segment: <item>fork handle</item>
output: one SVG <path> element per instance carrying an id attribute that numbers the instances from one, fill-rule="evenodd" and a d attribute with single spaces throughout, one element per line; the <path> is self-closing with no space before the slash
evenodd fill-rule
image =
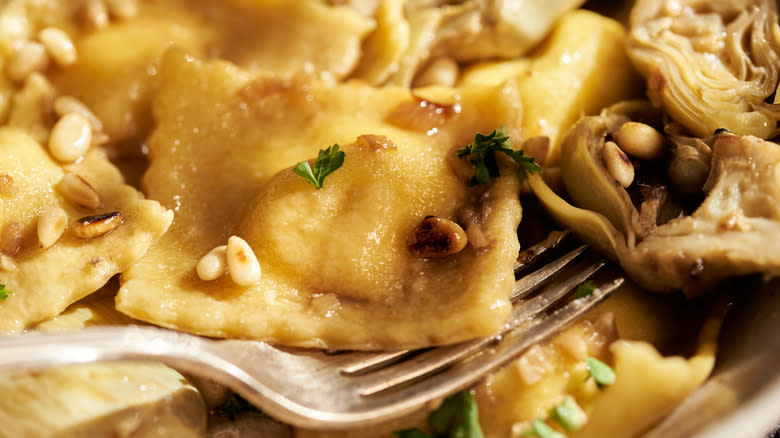
<path id="1" fill-rule="evenodd" d="M 91 363 L 101 361 L 134 360 L 152 360 L 162 362 L 178 370 L 198 375 L 212 375 L 223 369 L 234 367 L 212 352 L 211 341 L 197 337 L 160 328 L 135 326 L 89 328 L 63 333 L 30 333 L 17 336 L 0 337 L 0 370 L 20 371 L 25 370 L 39 370 L 64 365 Z"/>

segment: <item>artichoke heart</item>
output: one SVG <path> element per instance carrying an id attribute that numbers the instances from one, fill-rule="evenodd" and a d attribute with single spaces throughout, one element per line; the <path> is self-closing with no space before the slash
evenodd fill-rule
<path id="1" fill-rule="evenodd" d="M 777 135 L 780 110 L 777 99 L 771 99 L 777 90 L 780 65 L 780 31 L 776 3 L 772 0 L 719 0 L 712 2 L 688 0 L 639 0 L 631 12 L 631 33 L 628 52 L 638 70 L 648 79 L 648 96 L 655 105 L 664 107 L 671 117 L 697 136 L 707 136 L 717 129 L 724 128 L 738 134 L 755 136 L 767 139 Z"/>
<path id="2" fill-rule="evenodd" d="M 668 221 L 662 219 L 662 208 L 657 205 L 665 199 L 646 197 L 640 208 L 635 207 L 630 194 L 640 182 L 625 190 L 611 178 L 603 162 L 602 150 L 618 126 L 627 120 L 626 108 L 637 109 L 637 104 L 631 103 L 609 109 L 600 115 L 581 119 L 566 138 L 562 146 L 561 169 L 565 186 L 575 207 L 549 189 L 538 174 L 528 179 L 531 187 L 556 220 L 573 230 L 593 246 L 621 264 L 629 276 L 648 289 L 660 292 L 681 290 L 688 296 L 698 295 L 726 277 L 759 273 L 772 276 L 780 274 L 780 248 L 771 244 L 780 234 L 780 145 L 752 136 L 743 136 L 723 131 L 706 139 L 697 140 L 703 156 L 711 160 L 707 165 L 708 175 L 701 189 L 705 198 L 690 215 L 681 214 Z M 667 139 L 673 156 L 692 142 L 682 142 L 680 135 L 672 133 Z"/>

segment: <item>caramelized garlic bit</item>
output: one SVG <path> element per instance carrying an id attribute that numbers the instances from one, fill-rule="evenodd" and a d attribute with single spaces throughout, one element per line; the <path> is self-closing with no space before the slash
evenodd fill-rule
<path id="1" fill-rule="evenodd" d="M 54 158 L 63 163 L 71 163 L 77 160 L 87 152 L 92 142 L 92 128 L 89 120 L 80 114 L 76 113 L 68 113 L 58 120 L 52 129 L 48 144 L 50 152 Z"/>
<path id="2" fill-rule="evenodd" d="M 357 144 L 359 147 L 377 151 L 378 150 L 396 150 L 397 148 L 394 142 L 387 137 L 383 135 L 364 134 L 357 137 Z"/>
<path id="3" fill-rule="evenodd" d="M 71 65 L 75 63 L 77 59 L 77 55 L 75 47 L 69 35 L 61 29 L 53 27 L 49 27 L 40 31 L 38 35 L 38 39 L 44 46 L 51 57 L 58 65 L 63 67 Z"/>
<path id="4" fill-rule="evenodd" d="M 101 121 L 83 102 L 72 96 L 65 95 L 57 97 L 54 102 L 54 109 L 57 116 L 61 118 L 70 113 L 76 113 L 82 116 L 88 120 L 94 133 L 103 131 L 103 125 Z"/>
<path id="5" fill-rule="evenodd" d="M 475 249 L 479 249 L 487 247 L 489 243 L 487 239 L 482 231 L 481 227 L 475 222 L 470 222 L 465 231 L 467 235 L 468 240 Z"/>
<path id="6" fill-rule="evenodd" d="M 413 82 L 413 88 L 423 87 L 435 85 L 450 87 L 454 86 L 459 76 L 459 67 L 457 63 L 454 59 L 445 56 L 437 58 L 429 63 L 424 67 L 422 71 L 417 74 Z"/>
<path id="7" fill-rule="evenodd" d="M 37 225 L 37 232 L 40 247 L 44 249 L 48 248 L 54 244 L 63 234 L 67 227 L 68 219 L 67 213 L 60 206 L 50 206 L 43 211 L 38 218 Z"/>
<path id="8" fill-rule="evenodd" d="M 2 231 L 0 234 L 0 251 L 10 256 L 16 256 L 21 251 L 23 239 L 23 231 L 21 226 L 18 222 L 12 221 L 3 226 Z"/>
<path id="9" fill-rule="evenodd" d="M 747 221 L 742 209 L 738 208 L 732 210 L 725 216 L 721 220 L 719 224 L 720 228 L 727 231 L 748 231 L 751 229 L 750 225 Z"/>
<path id="10" fill-rule="evenodd" d="M 237 236 L 231 236 L 228 240 L 226 250 L 226 257 L 229 275 L 234 282 L 241 286 L 245 286 L 250 285 L 258 281 L 261 275 L 261 268 L 254 252 L 247 242 L 243 239 Z"/>
<path id="11" fill-rule="evenodd" d="M 607 171 L 612 178 L 623 188 L 629 187 L 632 183 L 634 178 L 634 167 L 630 160 L 623 151 L 619 148 L 617 144 L 611 141 L 607 141 L 604 145 L 603 152 L 603 161 Z"/>
<path id="12" fill-rule="evenodd" d="M 6 72 L 9 78 L 17 82 L 24 82 L 34 72 L 39 72 L 45 70 L 48 65 L 49 61 L 46 49 L 43 44 L 32 41 L 24 41 L 19 44 L 6 67 Z"/>
<path id="13" fill-rule="evenodd" d="M 13 177 L 8 174 L 0 174 L 0 196 L 9 197 L 15 196 L 19 190 L 14 181 Z"/>
<path id="14" fill-rule="evenodd" d="M 0 253 L 0 270 L 9 272 L 16 271 L 18 267 L 17 266 L 13 258 L 5 254 Z"/>
<path id="15" fill-rule="evenodd" d="M 222 245 L 214 248 L 201 258 L 196 265 L 196 273 L 201 280 L 208 281 L 215 280 L 224 274 L 227 269 L 226 245 Z"/>
<path id="16" fill-rule="evenodd" d="M 413 130 L 424 132 L 431 134 L 433 129 L 443 125 L 455 116 L 461 113 L 461 107 L 459 103 L 439 103 L 424 99 L 414 95 L 412 100 L 399 104 L 388 116 L 388 121 L 397 126 Z"/>
<path id="17" fill-rule="evenodd" d="M 643 123 L 635 122 L 626 122 L 620 127 L 615 135 L 615 139 L 625 153 L 629 155 L 640 159 L 651 160 L 659 158 L 663 155 L 665 142 L 664 136 L 653 127 Z"/>
<path id="18" fill-rule="evenodd" d="M 86 208 L 94 210 L 101 207 L 102 202 L 98 194 L 92 186 L 87 181 L 77 174 L 71 173 L 66 173 L 59 183 L 59 189 L 62 195 L 68 200 Z"/>
<path id="19" fill-rule="evenodd" d="M 315 313 L 320 316 L 329 317 L 333 316 L 338 309 L 341 308 L 341 303 L 337 295 L 333 293 L 326 293 L 324 294 L 319 294 L 312 296 L 310 304 Z"/>
<path id="20" fill-rule="evenodd" d="M 71 230 L 73 234 L 77 237 L 85 239 L 97 237 L 104 235 L 112 231 L 121 225 L 124 221 L 119 211 L 117 211 L 107 213 L 83 217 L 75 221 Z"/>
<path id="21" fill-rule="evenodd" d="M 451 220 L 432 216 L 426 216 L 420 224 L 415 227 L 412 233 L 407 240 L 407 245 L 408 249 L 413 255 L 424 258 L 440 258 L 449 256 L 457 253 L 464 249 L 468 242 L 468 236 L 461 226 Z"/>

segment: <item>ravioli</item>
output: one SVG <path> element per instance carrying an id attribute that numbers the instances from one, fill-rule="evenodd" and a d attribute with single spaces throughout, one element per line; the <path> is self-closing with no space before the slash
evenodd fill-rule
<path id="1" fill-rule="evenodd" d="M 0 302 L 0 333 L 19 332 L 31 324 L 57 315 L 72 303 L 100 288 L 114 275 L 126 269 L 140 258 L 146 251 L 168 228 L 172 220 L 172 212 L 163 208 L 157 202 L 143 199 L 137 190 L 125 184 L 120 173 L 107 159 L 100 149 L 92 149 L 79 164 L 62 166 L 55 162 L 44 148 L 22 131 L 12 128 L 0 128 L 0 153 L 4 158 L 0 163 L 3 189 L 0 195 L 0 222 L 3 232 L 2 252 L 3 262 L 0 271 L 0 282 L 13 292 L 8 298 Z M 60 206 L 67 214 L 70 228 L 76 219 L 101 213 L 119 211 L 125 222 L 107 234 L 89 239 L 77 237 L 68 229 L 50 248 L 42 249 L 38 245 L 37 223 L 42 212 L 50 206 Z M 98 194 L 102 204 L 97 210 L 83 208 L 64 195 L 60 182 L 66 173 L 76 174 L 88 182 Z"/>
<path id="2" fill-rule="evenodd" d="M 177 211 L 171 229 L 143 260 L 123 274 L 117 309 L 137 319 L 209 336 L 246 337 L 292 345 L 337 348 L 396 348 L 448 343 L 496 332 L 511 309 L 507 297 L 514 281 L 512 265 L 518 251 L 516 231 L 521 215 L 516 169 L 504 168 L 504 175 L 485 188 L 470 189 L 467 178 L 456 174 L 455 147 L 470 143 L 477 132 L 487 133 L 502 125 L 517 126 L 520 114 L 512 86 L 468 88 L 438 95 L 439 102 L 448 102 L 449 116 L 442 116 L 445 106 L 421 99 L 402 89 L 376 89 L 354 83 L 327 85 L 305 78 L 254 77 L 226 62 L 202 62 L 180 51 L 170 51 L 162 63 L 160 90 L 153 105 L 158 126 L 148 142 L 150 166 L 142 182 L 148 196 Z M 454 220 L 467 214 L 483 234 L 484 242 L 442 259 L 420 259 L 409 254 L 405 241 L 427 214 Z M 224 244 L 232 234 L 248 240 L 258 257 L 263 273 L 258 283 L 241 288 L 225 276 L 215 281 L 201 281 L 194 270 L 197 260 L 213 248 Z M 347 157 L 344 166 L 329 177 L 318 192 L 290 170 L 296 162 L 316 156 L 318 150 L 336 144 L 342 145 Z M 374 149 L 354 140 L 363 134 L 385 136 L 396 147 Z M 431 109 L 430 118 L 407 119 L 407 111 Z"/>

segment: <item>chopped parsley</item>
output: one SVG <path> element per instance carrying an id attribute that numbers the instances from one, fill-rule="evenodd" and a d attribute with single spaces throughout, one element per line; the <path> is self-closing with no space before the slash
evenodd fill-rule
<path id="1" fill-rule="evenodd" d="M 442 404 L 428 416 L 428 422 L 433 433 L 424 432 L 416 428 L 393 432 L 399 438 L 484 438 L 478 420 L 478 409 L 473 394 L 469 391 L 463 391 L 446 398 Z"/>
<path id="2" fill-rule="evenodd" d="M 565 436 L 558 432 L 548 425 L 544 419 L 540 418 L 535 420 L 531 422 L 531 428 L 523 433 L 523 436 L 536 436 L 542 438 L 565 438 Z"/>
<path id="3" fill-rule="evenodd" d="M 477 132 L 473 143 L 457 150 L 457 157 L 461 159 L 468 156 L 470 161 L 475 167 L 476 173 L 470 180 L 471 185 L 487 184 L 491 178 L 495 178 L 500 176 L 495 154 L 501 152 L 509 156 L 519 165 L 518 178 L 522 182 L 526 179 L 527 175 L 542 170 L 532 157 L 525 156 L 523 151 L 513 149 L 503 127 L 495 130 L 486 136 Z"/>
<path id="4" fill-rule="evenodd" d="M 584 415 L 580 408 L 572 397 L 566 397 L 562 402 L 551 409 L 549 413 L 550 418 L 563 428 L 565 430 L 569 432 L 576 430 L 583 424 Z"/>
<path id="5" fill-rule="evenodd" d="M 596 291 L 596 287 L 591 280 L 589 280 L 579 285 L 576 291 L 575 296 L 577 299 L 586 297 L 591 295 Z"/>
<path id="6" fill-rule="evenodd" d="M 8 298 L 10 294 L 14 294 L 13 293 L 10 289 L 9 291 L 4 284 L 0 284 L 0 301 L 4 300 Z"/>
<path id="7" fill-rule="evenodd" d="M 615 382 L 616 378 L 614 371 L 606 364 L 593 357 L 588 357 L 586 360 L 586 364 L 589 374 L 595 381 L 599 387 L 607 386 L 612 384 Z"/>
<path id="8" fill-rule="evenodd" d="M 326 177 L 342 166 L 345 158 L 345 153 L 339 150 L 339 145 L 336 144 L 324 150 L 320 150 L 313 168 L 309 165 L 308 161 L 299 162 L 293 170 L 297 174 L 303 178 L 317 189 L 321 188 Z"/>

